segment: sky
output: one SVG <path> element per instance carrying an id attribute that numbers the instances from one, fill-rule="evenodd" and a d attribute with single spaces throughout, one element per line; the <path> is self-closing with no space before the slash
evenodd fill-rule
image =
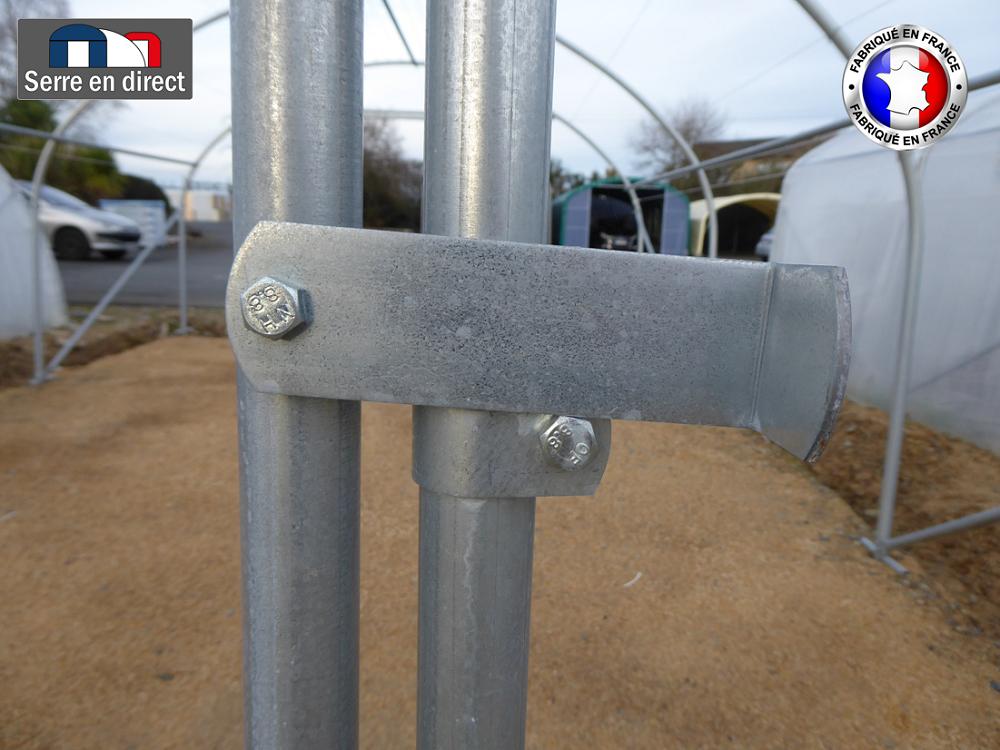
<path id="1" fill-rule="evenodd" d="M 793 0 L 615 0 L 558 0 L 557 32 L 608 66 L 663 113 L 691 98 L 708 101 L 725 116 L 724 138 L 757 138 L 789 135 L 845 117 L 840 85 L 845 64 L 841 55 Z M 87 125 L 100 143 L 191 159 L 230 123 L 229 23 L 226 18 L 194 33 L 193 98 L 189 101 L 134 101 L 103 110 Z M 822 6 L 855 44 L 882 27 L 903 23 L 921 25 L 942 35 L 962 57 L 971 78 L 1000 70 L 1000 48 L 995 35 L 1000 26 L 1000 0 L 822 0 Z M 593 68 L 557 44 L 553 108 L 599 144 L 617 164 L 639 175 L 631 142 L 646 114 L 636 102 Z M 381 66 L 365 69 L 364 102 L 368 109 L 423 110 L 423 67 Z M 191 17 L 195 23 L 229 7 L 219 0 L 173 0 L 167 5 L 120 0 L 71 0 L 71 12 L 77 18 L 160 17 L 167 6 L 171 17 Z M 381 0 L 365 0 L 365 62 L 406 59 L 406 53 Z M 552 154 L 573 172 L 603 171 L 605 164 L 581 139 L 559 123 L 553 123 Z M 417 60 L 424 60 L 425 0 L 389 0 Z M 122 170 L 150 177 L 166 185 L 180 184 L 183 168 L 120 155 Z M 221 182 L 231 181 L 231 150 L 227 139 L 207 158 L 196 179 Z M 423 130 L 421 121 L 396 121 L 407 158 L 422 159 Z"/>

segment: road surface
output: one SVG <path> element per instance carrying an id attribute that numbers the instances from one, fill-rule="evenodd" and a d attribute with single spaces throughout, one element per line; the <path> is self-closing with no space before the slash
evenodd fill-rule
<path id="1" fill-rule="evenodd" d="M 231 222 L 190 222 L 188 226 L 201 232 L 202 237 L 188 237 L 188 299 L 190 307 L 223 307 L 226 284 L 233 255 Z M 113 303 L 130 305 L 167 306 L 176 305 L 178 301 L 178 256 L 176 244 L 172 243 L 153 252 L 117 296 Z M 71 304 L 95 304 L 127 267 L 134 257 L 134 253 L 119 261 L 109 261 L 95 253 L 91 259 L 84 261 L 58 261 L 66 292 L 67 302 Z"/>

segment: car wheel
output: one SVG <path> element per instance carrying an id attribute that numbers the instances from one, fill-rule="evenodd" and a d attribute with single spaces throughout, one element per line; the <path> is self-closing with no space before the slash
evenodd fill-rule
<path id="1" fill-rule="evenodd" d="M 68 227 L 59 230 L 55 235 L 54 250 L 57 258 L 69 260 L 83 260 L 89 257 L 90 253 L 89 243 L 85 235 L 78 228 Z"/>
<path id="2" fill-rule="evenodd" d="M 126 250 L 105 250 L 101 251 L 101 255 L 105 258 L 109 260 L 118 260 L 123 258 L 126 254 Z"/>

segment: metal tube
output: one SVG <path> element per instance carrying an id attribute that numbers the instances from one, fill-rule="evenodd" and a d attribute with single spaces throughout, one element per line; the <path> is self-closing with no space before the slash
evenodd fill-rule
<path id="1" fill-rule="evenodd" d="M 876 534 L 877 556 L 884 556 L 887 549 L 886 543 L 891 537 L 905 423 L 906 403 L 911 371 L 923 251 L 922 236 L 923 212 L 920 174 L 914 163 L 914 154 L 910 152 L 898 152 L 899 159 L 905 181 L 909 223 L 909 237 L 900 335 L 897 353 L 896 376 L 894 386 L 884 464 Z"/>
<path id="2" fill-rule="evenodd" d="M 897 537 L 885 540 L 882 548 L 886 551 L 941 537 L 947 535 L 969 530 L 993 523 L 1000 522 L 1000 507 L 988 510 Z"/>
<path id="3" fill-rule="evenodd" d="M 457 498 L 422 489 L 420 499 L 420 570 L 418 658 L 418 750 L 459 749 L 499 750 L 524 747 L 535 498 L 475 499 Z"/>
<path id="4" fill-rule="evenodd" d="M 913 152 L 897 152 L 903 175 L 908 209 L 908 251 L 900 337 L 897 352 L 897 364 L 884 463 L 876 531 L 875 556 L 883 560 L 888 559 L 888 542 L 891 537 L 905 423 L 906 404 L 911 368 L 922 257 L 922 194 L 920 174 L 914 164 Z M 796 0 L 822 30 L 845 58 L 849 59 L 853 48 L 840 27 L 835 27 L 833 20 L 820 5 L 812 0 Z"/>
<path id="5" fill-rule="evenodd" d="M 410 59 L 410 63 L 415 66 L 418 64 L 398 22 L 395 15 L 392 10 L 388 0 L 383 0 L 383 3 L 390 17 L 399 37 L 403 44 Z"/>
<path id="6" fill-rule="evenodd" d="M 217 21 L 229 17 L 229 9 L 218 12 L 208 17 L 193 25 L 192 31 L 195 32 Z"/>
<path id="7" fill-rule="evenodd" d="M 34 376 L 30 384 L 37 385 L 47 380 L 44 364 L 44 307 L 42 283 L 42 254 L 39 238 L 41 232 L 39 215 L 40 201 L 40 192 L 55 145 L 56 141 L 69 126 L 93 104 L 94 100 L 85 100 L 77 103 L 63 122 L 57 126 L 44 146 L 36 163 L 33 175 L 29 210 L 32 218 L 32 277 L 34 310 L 33 353 Z"/>
<path id="8" fill-rule="evenodd" d="M 969 91 L 973 91 L 1000 83 L 1000 70 L 998 70 L 985 74 L 969 79 L 968 84 Z"/>
<path id="9" fill-rule="evenodd" d="M 46 375 L 56 369 L 112 301 L 138 269 L 159 245 L 165 241 L 166 234 L 178 220 L 176 214 L 164 226 L 159 237 L 151 238 L 125 270 L 106 292 L 66 343 L 61 348 L 45 368 Z"/>
<path id="10" fill-rule="evenodd" d="M 875 556 L 886 560 L 892 530 L 905 425 L 906 403 L 911 371 L 923 250 L 922 237 L 923 213 L 921 170 L 916 167 L 914 152 L 897 152 L 904 180 L 908 212 L 908 246 L 904 294 L 895 378 L 884 464 L 876 530 Z M 819 4 L 811 0 L 796 0 L 824 32 L 845 58 L 850 58 L 853 48 L 840 27 L 835 27 L 832 19 Z"/>
<path id="11" fill-rule="evenodd" d="M 795 0 L 821 29 L 846 59 L 850 56 L 854 48 L 850 43 L 845 34 L 842 27 L 836 26 L 833 20 L 820 5 L 812 0 Z"/>
<path id="12" fill-rule="evenodd" d="M 607 67 L 561 36 L 556 36 L 557 42 L 596 68 L 614 81 L 644 108 L 678 145 L 696 170 L 700 186 L 704 195 L 709 218 L 709 257 L 716 258 L 718 242 L 718 223 L 713 191 L 706 174 L 692 148 L 670 123 L 660 116 L 658 112 L 634 89 Z"/>
<path id="13" fill-rule="evenodd" d="M 785 151 L 805 142 L 850 126 L 851 119 L 844 119 L 806 131 L 796 135 L 774 139 L 757 145 L 736 151 L 703 161 L 699 166 L 685 166 L 632 182 L 634 186 L 639 187 L 643 185 L 689 174 L 700 168 L 712 168 L 718 166 L 724 166 L 753 157 Z"/>
<path id="14" fill-rule="evenodd" d="M 556 0 L 429 0 L 427 23 L 426 108 L 423 231 L 431 234 L 488 238 L 537 243 L 546 242 Z M 461 499 L 421 489 L 420 574 L 417 724 L 417 750 L 519 750 L 524 747 L 534 511 L 534 498 Z M 490 414 L 482 413 L 483 430 Z"/>
<path id="15" fill-rule="evenodd" d="M 179 314 L 179 326 L 176 333 L 183 336 L 189 332 L 187 321 L 187 280 L 186 257 L 186 205 L 191 183 L 190 175 L 185 178 L 181 194 L 181 204 L 179 210 L 178 233 L 179 231 L 178 252 L 179 296 L 178 300 Z"/>
<path id="16" fill-rule="evenodd" d="M 654 251 L 646 230 L 641 204 L 629 178 L 597 145 L 597 144 L 570 122 L 553 111 L 553 119 L 562 123 L 588 144 L 594 151 L 606 161 L 611 168 L 621 176 L 624 188 L 629 194 L 637 224 L 638 240 L 638 251 L 653 253 Z"/>
<path id="17" fill-rule="evenodd" d="M 360 403 L 270 395 L 254 392 L 240 372 L 238 382 L 244 635 L 245 739 L 250 750 L 356 749 L 358 736 Z M 359 227 L 362 217 L 362 43 L 363 0 L 234 0 L 231 10 L 233 104 L 234 244 L 237 249 L 257 222 L 264 219 Z"/>
<path id="18" fill-rule="evenodd" d="M 193 163 L 189 160 L 108 146 L 82 140 L 64 137 L 58 134 L 64 131 L 58 128 L 52 133 L 4 123 L 0 123 L 0 130 L 28 136 L 42 138 L 60 143 L 83 146 L 90 148 L 98 148 L 117 153 L 155 160 L 189 165 Z M 88 103 L 84 110 L 91 105 L 94 100 L 84 100 Z M 64 124 L 67 128 L 71 121 L 67 120 Z"/>

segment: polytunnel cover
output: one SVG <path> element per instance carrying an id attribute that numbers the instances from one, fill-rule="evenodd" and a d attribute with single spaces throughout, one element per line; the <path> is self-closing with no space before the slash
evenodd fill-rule
<path id="1" fill-rule="evenodd" d="M 1000 189 L 1000 97 L 984 97 L 973 103 L 950 135 L 932 147 L 916 152 L 923 161 L 924 245 L 914 351 L 907 408 L 908 417 L 1000 452 Z M 896 153 L 878 146 L 851 127 L 802 157 L 785 176 L 771 260 L 786 263 L 827 264 L 845 266 L 852 290 L 853 342 L 848 396 L 863 404 L 888 409 L 895 379 L 905 280 L 908 234 L 905 189 Z"/>

